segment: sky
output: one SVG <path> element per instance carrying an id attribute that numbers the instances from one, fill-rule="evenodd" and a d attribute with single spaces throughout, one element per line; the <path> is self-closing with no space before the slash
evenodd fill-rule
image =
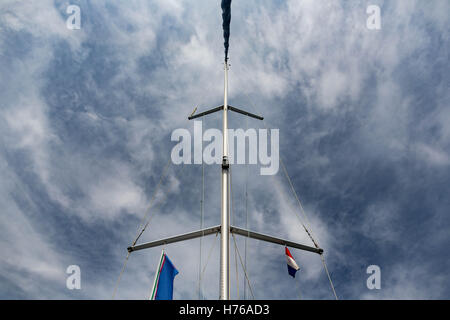
<path id="1" fill-rule="evenodd" d="M 111 299 L 129 246 L 135 238 L 143 217 L 152 217 L 140 243 L 220 224 L 220 165 L 205 165 L 202 185 L 202 165 L 171 165 L 171 133 L 179 127 L 193 132 L 193 123 L 186 119 L 196 105 L 199 112 L 223 104 L 223 37 L 220 1 L 200 0 L 69 0 L 0 1 L 0 299 Z M 449 257 L 450 199 L 449 19 L 450 1 L 444 0 L 339 1 L 335 0 L 234 0 L 231 6 L 229 104 L 264 116 L 268 127 L 280 130 L 280 155 L 304 207 L 313 234 L 322 248 L 339 299 L 450 299 Z M 237 236 L 236 245 L 247 266 L 248 285 L 232 241 L 230 275 L 231 299 L 334 299 L 318 254 L 290 249 L 300 268 L 295 279 L 288 275 L 283 247 Z M 232 165 L 232 224 L 310 245 L 313 245 L 298 220 L 299 208 L 281 168 L 276 176 L 260 176 L 260 165 Z M 168 245 L 164 249 L 180 273 L 175 278 L 174 299 L 217 299 L 219 295 L 219 239 L 214 236 Z M 131 253 L 117 289 L 116 299 L 147 299 L 150 291 L 162 248 L 154 248 Z M 230 128 L 265 128 L 259 121 L 230 113 Z M 81 268 L 81 289 L 68 290 L 66 269 L 73 264 Z M 373 30 L 366 27 L 368 5 L 380 6 L 381 29 Z M 79 5 L 81 16 L 80 30 L 67 29 L 68 5 Z M 381 289 L 370 290 L 367 285 L 369 265 L 380 267 Z M 202 118 L 204 128 L 222 128 L 219 113 Z M 167 162 L 169 167 L 159 189 L 157 185 Z M 202 188 L 205 193 L 203 222 L 201 218 Z M 204 272 L 199 282 L 199 265 Z"/>

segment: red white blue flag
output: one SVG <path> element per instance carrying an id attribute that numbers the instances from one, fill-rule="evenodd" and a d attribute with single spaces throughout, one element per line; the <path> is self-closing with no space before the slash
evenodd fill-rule
<path id="1" fill-rule="evenodd" d="M 292 256 L 288 248 L 286 247 L 285 246 L 285 251 L 287 263 L 287 266 L 289 275 L 290 275 L 295 278 L 295 276 L 296 272 L 300 269 L 299 267 Z"/>

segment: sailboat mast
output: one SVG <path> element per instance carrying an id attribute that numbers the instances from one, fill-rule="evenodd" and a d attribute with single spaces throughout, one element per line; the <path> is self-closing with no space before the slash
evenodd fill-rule
<path id="1" fill-rule="evenodd" d="M 228 73 L 229 67 L 228 60 L 226 57 L 224 65 L 224 105 L 196 114 L 195 111 L 188 117 L 189 121 L 195 119 L 217 112 L 223 111 L 223 151 L 221 189 L 221 224 L 213 227 L 153 241 L 137 245 L 136 243 L 142 233 L 145 229 L 145 225 L 138 237 L 131 246 L 127 248 L 129 253 L 136 251 L 188 240 L 213 234 L 221 233 L 220 272 L 220 300 L 230 300 L 230 279 L 229 275 L 230 259 L 230 233 L 284 246 L 289 246 L 300 250 L 312 252 L 321 255 L 323 254 L 323 249 L 319 248 L 314 241 L 315 247 L 305 245 L 276 237 L 239 228 L 235 226 L 230 226 L 230 194 L 230 182 L 229 178 L 230 168 L 228 148 L 228 110 L 259 120 L 263 120 L 264 118 L 255 114 L 228 105 Z"/>
<path id="2" fill-rule="evenodd" d="M 227 116 L 228 106 L 228 59 L 225 59 L 224 68 L 224 95 L 223 118 L 223 149 L 222 172 L 222 181 L 221 214 L 221 242 L 220 265 L 220 300 L 229 300 L 229 234 L 230 230 L 229 213 L 229 197 L 228 193 L 229 189 L 229 171 L 228 148 L 228 120 Z"/>

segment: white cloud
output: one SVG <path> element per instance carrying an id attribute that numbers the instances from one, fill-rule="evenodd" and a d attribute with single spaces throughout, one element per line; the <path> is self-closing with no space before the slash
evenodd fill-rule
<path id="1" fill-rule="evenodd" d="M 3 208 L 0 217 L 0 249 L 2 253 L 0 260 L 0 269 L 2 274 L 7 276 L 9 280 L 29 295 L 40 299 L 63 297 L 65 293 L 53 292 L 50 296 L 47 289 L 39 290 L 39 287 L 64 287 L 66 279 L 64 257 L 57 253 L 56 245 L 48 241 L 34 220 L 32 212 L 25 212 L 17 206 L 12 197 L 11 191 L 18 193 L 26 194 L 27 187 L 21 183 L 11 171 L 6 161 L 0 156 L 0 176 L 1 180 L 0 189 L 0 200 Z M 30 198 L 25 198 L 28 207 L 32 209 L 35 205 Z"/>
<path id="2" fill-rule="evenodd" d="M 419 154 L 424 160 L 433 165 L 444 166 L 445 166 L 450 164 L 450 156 L 443 150 L 438 149 L 426 144 L 418 144 L 417 147 Z"/>
<path id="3" fill-rule="evenodd" d="M 102 20 L 108 39 L 98 39 L 115 53 L 103 58 L 118 62 L 118 71 L 111 81 L 116 90 L 105 89 L 94 79 L 95 69 L 87 73 L 90 100 L 105 101 L 111 93 L 133 111 L 106 119 L 91 105 L 82 111 L 90 128 L 102 128 L 111 140 L 125 148 L 130 161 L 104 158 L 98 148 L 92 151 L 63 144 L 48 116 L 49 107 L 41 93 L 46 68 L 56 56 L 52 44 L 56 40 L 67 40 L 81 63 L 89 56 L 82 46 L 95 31 L 85 22 L 79 32 L 67 30 L 63 16 L 53 7 L 53 1 L 26 2 L 20 1 L 2 1 L 1 31 L 29 32 L 36 41 L 29 54 L 9 66 L 9 75 L 1 75 L 8 88 L 1 101 L 2 107 L 0 120 L 8 126 L 2 138 L 8 150 L 25 151 L 32 160 L 32 170 L 40 179 L 51 198 L 65 209 L 64 215 L 75 214 L 88 224 L 98 222 L 97 218 L 117 222 L 124 218 L 124 213 L 142 216 L 149 202 L 140 177 L 158 177 L 157 166 L 160 137 L 179 125 L 186 126 L 186 116 L 195 105 L 207 106 L 220 104 L 222 97 L 222 34 L 219 5 L 204 1 L 198 2 L 161 1 L 95 2 L 92 7 Z M 320 110 L 320 114 L 308 114 L 311 120 L 328 113 L 357 112 L 364 108 L 354 103 L 369 92 L 362 92 L 366 80 L 372 76 L 376 81 L 374 107 L 362 122 L 360 139 L 367 145 L 367 154 L 378 153 L 398 159 L 408 147 L 408 117 L 412 99 L 402 90 L 401 81 L 394 72 L 410 55 L 431 45 L 424 27 L 430 23 L 446 35 L 448 31 L 448 1 L 442 1 L 423 9 L 418 2 L 397 2 L 383 12 L 383 30 L 373 34 L 365 28 L 365 3 L 347 4 L 331 1 L 289 1 L 278 8 L 268 10 L 257 1 L 233 2 L 231 52 L 230 101 L 245 92 L 262 113 L 282 120 L 281 106 L 271 104 L 292 91 L 306 96 L 306 110 Z M 26 272 L 56 283 L 60 280 L 64 257 L 54 252 L 52 246 L 8 196 L 17 186 L 2 182 L 1 195 L 9 206 L 3 226 L 5 252 L 16 251 L 16 257 L 1 266 L 19 265 Z M 309 239 L 295 220 L 298 209 L 282 185 L 275 182 L 272 206 L 252 212 L 251 226 L 275 234 L 283 233 L 294 240 L 308 243 Z M 159 251 L 155 249 L 147 254 L 133 254 L 119 293 L 120 298 L 141 298 L 145 296 Z M 177 280 L 176 297 L 193 298 L 197 268 L 197 240 L 186 244 L 170 246 L 170 252 L 183 269 Z M 327 252 L 332 252 L 344 264 L 345 255 L 337 244 L 351 240 L 345 238 L 348 227 L 337 222 L 336 229 L 330 229 L 315 207 L 304 199 L 314 232 Z M 177 215 L 157 210 L 147 240 L 196 229 L 199 221 L 192 218 L 194 213 L 184 208 L 177 208 Z M 281 249 L 251 242 L 252 260 L 265 262 L 255 266 L 249 273 L 256 286 L 261 289 L 263 276 L 270 273 L 274 295 L 282 289 L 277 272 L 267 272 L 285 266 L 274 262 Z M 444 147 L 448 136 L 446 105 L 441 103 L 440 110 L 430 122 L 440 124 L 442 135 L 440 142 L 415 144 L 418 154 L 431 164 L 441 166 L 450 163 Z M 367 209 L 367 220 L 361 229 L 374 236 L 393 241 L 386 226 L 396 220 L 387 214 L 395 212 L 398 207 L 375 205 Z M 133 94 L 118 89 L 125 82 L 131 82 L 140 96 L 160 98 L 158 118 L 140 115 Z M 423 286 L 408 283 L 419 271 L 415 270 L 405 275 L 399 271 L 399 285 L 386 292 L 387 297 L 422 297 L 419 291 Z M 324 275 L 319 259 L 308 259 L 298 252 L 304 271 L 304 280 L 314 282 Z M 87 296 L 109 298 L 113 284 L 98 281 L 86 285 Z M 152 55 L 157 48 L 163 56 L 164 63 L 143 77 L 140 62 Z M 161 29 L 167 19 L 187 33 L 157 42 L 165 31 Z M 171 195 L 181 197 L 185 189 L 178 178 L 171 174 L 167 188 Z M 311 160 L 325 167 L 334 160 L 310 150 Z M 315 148 L 333 129 L 321 133 L 318 138 L 307 136 L 301 138 Z M 280 221 L 271 226 L 266 223 L 266 209 L 280 212 Z M 205 280 L 205 291 L 209 297 L 217 298 L 217 282 Z M 216 279 L 218 275 L 217 255 L 213 257 L 206 279 Z M 254 179 L 254 192 L 267 191 L 267 181 Z M 26 225 L 27 242 L 33 242 L 33 248 L 18 239 L 24 232 L 18 225 Z M 330 174 L 316 177 L 322 182 L 331 182 Z M 113 128 L 124 132 L 125 138 L 114 136 Z M 5 38 L 0 35 L 0 50 L 4 51 Z M 71 198 L 74 189 L 81 194 L 80 198 Z M 18 278 L 14 278 L 26 292 L 26 285 Z M 217 175 L 211 175 L 211 184 L 217 182 Z M 17 224 L 9 221 L 15 214 L 18 218 Z M 214 205 L 210 212 L 218 213 L 218 206 Z M 210 213 L 208 223 L 218 217 Z M 419 13 L 424 15 L 422 19 L 412 18 Z M 160 203 L 168 199 L 159 194 Z M 38 296 L 38 291 L 31 291 L 30 296 Z M 308 169 L 308 163 L 302 163 L 302 169 Z M 212 241 L 205 241 L 205 249 Z M 110 5 L 117 10 L 107 10 Z"/>

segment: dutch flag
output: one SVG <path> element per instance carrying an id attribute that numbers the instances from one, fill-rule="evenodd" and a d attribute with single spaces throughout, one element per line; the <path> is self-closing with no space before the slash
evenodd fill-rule
<path id="1" fill-rule="evenodd" d="M 285 246 L 285 251 L 287 263 L 287 266 L 289 275 L 290 275 L 295 278 L 295 276 L 296 272 L 300 269 L 295 261 L 292 256 L 288 248 L 286 247 Z"/>

